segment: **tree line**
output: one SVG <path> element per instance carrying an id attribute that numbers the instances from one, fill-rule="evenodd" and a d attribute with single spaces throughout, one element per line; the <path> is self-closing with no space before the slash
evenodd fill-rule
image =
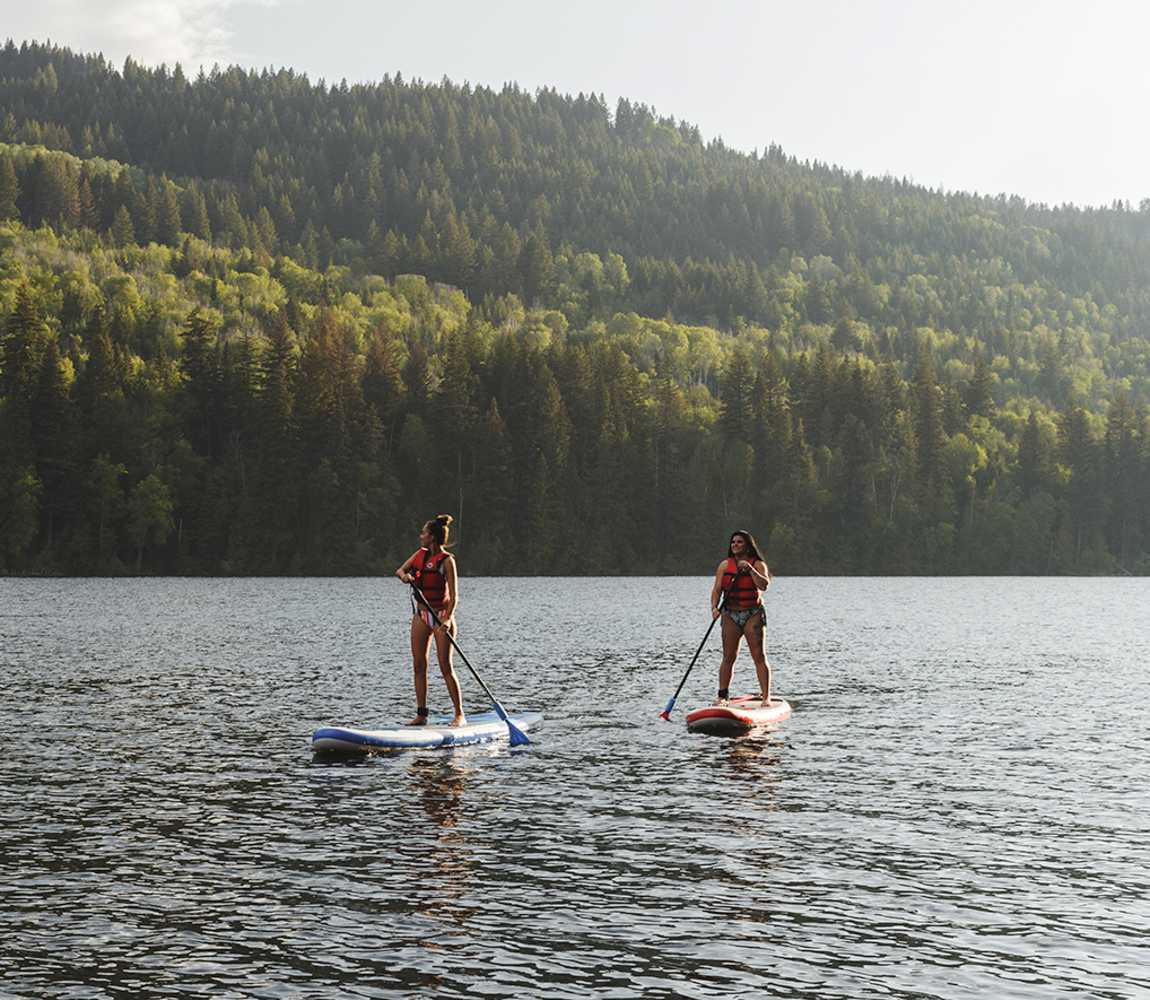
<path id="1" fill-rule="evenodd" d="M 459 559 L 469 573 L 505 574 L 706 572 L 732 526 L 752 526 L 781 573 L 973 573 L 1144 572 L 1150 569 L 1150 526 L 1144 498 L 1150 481 L 1150 427 L 1145 409 L 1120 392 L 1103 413 L 1004 398 L 984 357 L 963 380 L 941 377 L 929 336 L 919 339 L 909 368 L 817 342 L 801 346 L 761 327 L 728 332 L 625 313 L 577 328 L 560 311 L 528 307 L 513 294 L 473 303 L 459 290 L 410 275 L 391 280 L 334 269 L 317 273 L 282 257 L 268 271 L 245 253 L 198 243 L 191 270 L 183 249 L 84 247 L 89 236 L 0 225 L 0 308 L 4 332 L 0 362 L 0 569 L 6 572 L 371 573 L 390 569 L 409 553 L 421 520 L 443 509 L 459 517 Z"/>

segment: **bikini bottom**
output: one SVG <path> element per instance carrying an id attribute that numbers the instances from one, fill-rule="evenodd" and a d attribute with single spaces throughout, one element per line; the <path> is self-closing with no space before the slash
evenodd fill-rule
<path id="1" fill-rule="evenodd" d="M 765 626 L 765 611 L 764 606 L 760 604 L 752 608 L 740 609 L 734 609 L 728 608 L 724 611 L 730 618 L 740 629 L 744 629 L 747 623 L 756 615 L 762 617 Z"/>

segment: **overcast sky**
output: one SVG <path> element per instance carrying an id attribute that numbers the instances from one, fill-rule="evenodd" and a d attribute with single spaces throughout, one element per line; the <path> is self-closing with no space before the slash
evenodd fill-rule
<path id="1" fill-rule="evenodd" d="M 401 71 L 405 77 L 478 83 L 603 93 L 612 108 L 619 95 L 648 104 L 742 150 L 775 143 L 802 159 L 815 158 L 869 174 L 892 173 L 938 189 L 1021 194 L 1035 202 L 1097 204 L 1150 197 L 1150 133 L 1146 121 L 1150 82 L 1144 50 L 1150 24 L 1150 5 L 1112 0 L 966 0 L 962 4 L 904 0 L 713 1 L 711 10 L 680 0 L 581 0 L 550 4 L 543 0 L 437 0 L 421 3 L 378 0 L 8 0 L 0 0 L 0 32 L 16 39 L 48 39 L 79 50 L 101 51 L 118 65 L 128 53 L 144 63 L 182 62 L 186 70 L 213 63 L 294 67 L 315 79 L 364 81 Z"/>

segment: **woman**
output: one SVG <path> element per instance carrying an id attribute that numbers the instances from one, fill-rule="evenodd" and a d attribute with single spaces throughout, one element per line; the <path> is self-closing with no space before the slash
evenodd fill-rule
<path id="1" fill-rule="evenodd" d="M 723 617 L 722 632 L 723 655 L 720 670 L 717 704 L 724 705 L 729 702 L 729 687 L 740 640 L 745 638 L 755 664 L 761 691 L 763 708 L 770 704 L 771 670 L 765 651 L 765 612 L 760 595 L 771 583 L 771 574 L 750 533 L 738 529 L 731 535 L 728 557 L 718 565 L 711 595 L 712 618 Z"/>
<path id="2" fill-rule="evenodd" d="M 452 665 L 452 638 L 456 633 L 454 614 L 458 599 L 458 580 L 454 556 L 447 551 L 451 515 L 441 514 L 423 525 L 420 534 L 420 548 L 397 569 L 396 576 L 404 583 L 414 585 L 434 612 L 413 597 L 413 616 L 411 626 L 411 645 L 417 706 L 417 714 L 408 725 L 425 725 L 428 717 L 427 698 L 428 654 L 431 640 L 434 635 L 440 669 L 448 688 L 454 709 L 453 728 L 467 722 L 462 707 L 461 687 Z"/>

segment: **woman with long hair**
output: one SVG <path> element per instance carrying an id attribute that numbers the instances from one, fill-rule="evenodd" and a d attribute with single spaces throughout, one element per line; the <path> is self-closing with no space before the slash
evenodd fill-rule
<path id="1" fill-rule="evenodd" d="M 396 575 L 402 582 L 415 586 L 434 614 L 413 596 L 413 614 L 410 633 L 417 709 L 416 715 L 408 725 L 425 725 L 428 719 L 427 696 L 428 658 L 431 640 L 435 639 L 438 663 L 454 707 L 453 727 L 463 725 L 466 721 L 462 705 L 461 688 L 452 663 L 452 639 L 456 633 L 454 614 L 458 601 L 458 580 L 456 563 L 453 555 L 447 551 L 452 515 L 441 514 L 423 525 L 419 536 L 420 548 L 397 569 Z"/>
<path id="2" fill-rule="evenodd" d="M 771 583 L 771 574 L 751 534 L 742 529 L 732 532 L 727 557 L 718 565 L 711 594 L 711 607 L 713 618 L 721 616 L 723 655 L 720 668 L 717 704 L 724 705 L 729 701 L 729 688 L 740 641 L 745 639 L 755 665 L 762 696 L 763 708 L 770 705 L 771 668 L 765 652 L 765 611 L 760 594 Z"/>

